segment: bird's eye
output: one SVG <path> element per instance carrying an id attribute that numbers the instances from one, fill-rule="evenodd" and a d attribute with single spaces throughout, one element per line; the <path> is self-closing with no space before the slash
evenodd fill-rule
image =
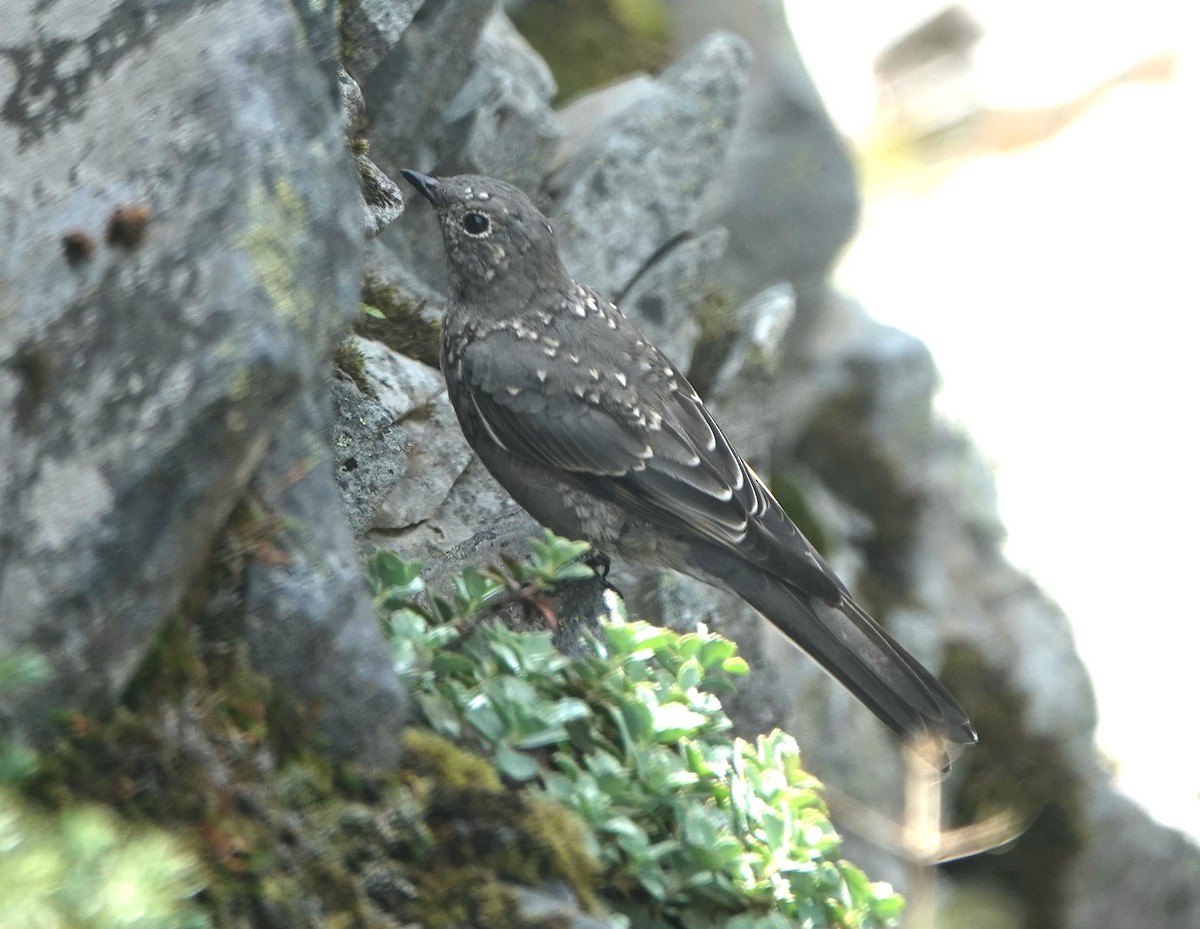
<path id="1" fill-rule="evenodd" d="M 462 226 L 465 232 L 469 235 L 477 237 L 482 237 L 488 234 L 490 230 L 490 220 L 488 216 L 482 213 L 472 211 L 465 214 L 462 219 Z"/>

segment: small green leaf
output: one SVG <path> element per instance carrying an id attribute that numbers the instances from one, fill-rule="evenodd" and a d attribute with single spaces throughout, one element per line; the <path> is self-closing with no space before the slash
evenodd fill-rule
<path id="1" fill-rule="evenodd" d="M 526 781 L 531 779 L 539 773 L 539 767 L 535 759 L 524 753 L 516 750 L 504 743 L 500 743 L 496 748 L 493 758 L 494 764 L 502 774 L 512 780 L 519 781 Z"/>
<path id="2" fill-rule="evenodd" d="M 748 673 L 750 669 L 748 663 L 741 656 L 734 656 L 724 660 L 721 664 L 721 669 L 728 674 L 735 675 L 744 675 Z"/>

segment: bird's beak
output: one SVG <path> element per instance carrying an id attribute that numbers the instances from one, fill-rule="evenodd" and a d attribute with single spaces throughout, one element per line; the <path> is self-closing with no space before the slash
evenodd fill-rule
<path id="1" fill-rule="evenodd" d="M 432 204 L 437 206 L 439 202 L 440 183 L 437 179 L 408 169 L 401 169 L 400 173 L 414 188 Z"/>

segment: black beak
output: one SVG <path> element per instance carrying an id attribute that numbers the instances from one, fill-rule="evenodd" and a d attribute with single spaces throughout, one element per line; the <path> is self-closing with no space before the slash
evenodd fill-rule
<path id="1" fill-rule="evenodd" d="M 440 184 L 437 179 L 408 169 L 401 169 L 400 173 L 413 187 L 433 205 L 438 205 L 439 199 Z"/>

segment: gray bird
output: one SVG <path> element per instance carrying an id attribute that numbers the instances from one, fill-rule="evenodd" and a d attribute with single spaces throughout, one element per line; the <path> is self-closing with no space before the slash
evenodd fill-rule
<path id="1" fill-rule="evenodd" d="M 552 225 L 517 188 L 493 178 L 469 175 L 438 179 L 404 169 L 403 176 L 432 204 L 441 225 L 452 301 L 442 323 L 441 367 L 465 437 L 491 473 L 532 516 L 551 530 L 639 564 L 676 569 L 738 595 L 773 622 L 903 739 L 934 736 L 936 744 L 973 744 L 978 737 L 950 692 L 866 613 L 734 449 L 683 374 L 610 301 L 572 279 L 561 262 Z"/>

